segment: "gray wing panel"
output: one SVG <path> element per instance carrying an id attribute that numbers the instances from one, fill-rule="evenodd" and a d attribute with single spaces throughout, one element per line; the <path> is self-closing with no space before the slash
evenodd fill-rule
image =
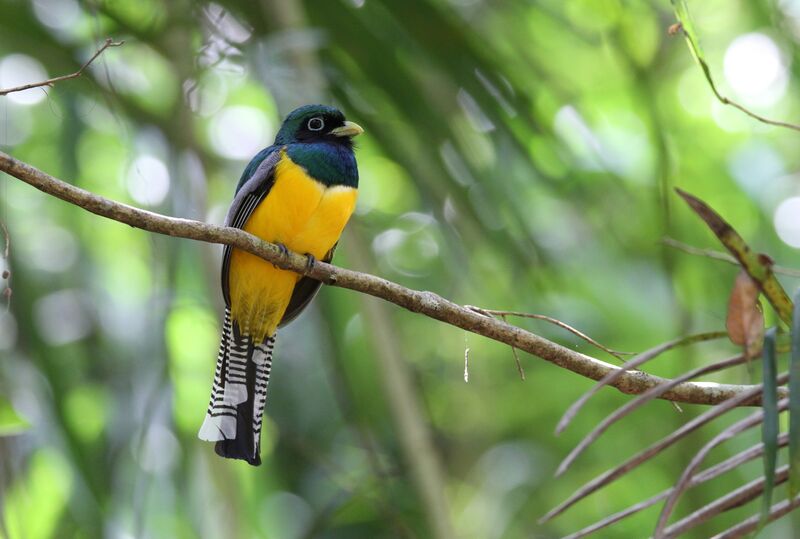
<path id="1" fill-rule="evenodd" d="M 242 229 L 257 206 L 266 196 L 274 183 L 274 169 L 280 158 L 280 147 L 271 152 L 260 164 L 252 175 L 236 194 L 225 219 L 224 225 Z M 232 246 L 226 245 L 224 249 L 221 276 L 221 282 L 223 294 L 226 305 L 230 307 L 230 298 L 228 278 L 232 250 Z"/>

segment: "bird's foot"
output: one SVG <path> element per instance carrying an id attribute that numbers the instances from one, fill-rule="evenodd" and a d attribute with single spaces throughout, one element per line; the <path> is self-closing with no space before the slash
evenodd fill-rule
<path id="1" fill-rule="evenodd" d="M 275 244 L 279 250 L 283 258 L 288 258 L 289 252 L 289 250 L 284 244 L 276 242 Z M 278 268 L 277 264 L 272 263 L 274 267 Z"/>
<path id="2" fill-rule="evenodd" d="M 314 255 L 310 253 L 305 253 L 306 259 L 306 271 L 310 271 L 313 270 L 316 264 L 316 259 Z"/>

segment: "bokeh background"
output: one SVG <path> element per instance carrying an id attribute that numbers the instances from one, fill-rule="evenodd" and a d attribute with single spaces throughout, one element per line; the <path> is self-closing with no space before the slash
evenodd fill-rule
<path id="1" fill-rule="evenodd" d="M 668 249 L 659 240 L 668 235 L 700 247 L 716 247 L 713 237 L 670 191 L 678 185 L 708 201 L 756 247 L 786 266 L 800 267 L 800 156 L 797 132 L 766 126 L 716 101 L 681 36 L 666 35 L 675 18 L 668 1 L 576 0 L 220 0 L 213 2 L 137 0 L 0 0 L 0 89 L 73 72 L 110 36 L 127 43 L 106 51 L 81 78 L 0 98 L 0 149 L 84 188 L 108 197 L 166 214 L 220 223 L 246 161 L 271 141 L 284 114 L 309 101 L 335 104 L 367 130 L 357 141 L 361 184 L 358 208 L 334 262 L 471 305 L 553 315 L 616 349 L 637 352 L 682 334 L 722 329 L 735 267 Z M 586 431 L 629 398 L 609 389 L 598 395 L 561 437 L 553 435 L 557 419 L 591 382 L 533 357 L 521 356 L 527 379 L 521 381 L 509 348 L 346 290 L 325 288 L 309 310 L 279 335 L 259 469 L 219 458 L 195 436 L 207 407 L 222 309 L 218 281 L 221 247 L 149 234 L 72 208 L 8 176 L 0 176 L 0 218 L 10 233 L 8 296 L 0 310 L 0 534 L 11 538 L 86 537 L 348 537 L 520 538 L 561 536 L 671 485 L 696 449 L 723 426 L 747 412 L 739 411 L 544 526 L 537 519 L 584 482 L 703 411 L 702 407 L 652 403 L 607 433 L 563 478 L 553 479 L 554 468 Z M 798 122 L 800 1 L 707 0 L 689 3 L 702 45 L 721 92 L 768 116 Z M 667 377 L 737 351 L 719 340 L 666 355 L 650 368 Z M 680 514 L 761 473 L 757 461 L 686 495 Z M 541 322 L 520 320 L 520 326 L 606 361 L 614 360 L 562 330 Z M 602 534 L 606 537 L 645 537 L 652 531 L 657 507 Z M 702 538 L 757 511 L 755 503 L 724 515 L 689 535 Z M 758 441 L 756 431 L 713 452 L 711 463 Z M 709 379 L 747 384 L 752 378 L 744 368 Z M 469 383 L 464 382 L 464 355 L 469 348 Z"/>

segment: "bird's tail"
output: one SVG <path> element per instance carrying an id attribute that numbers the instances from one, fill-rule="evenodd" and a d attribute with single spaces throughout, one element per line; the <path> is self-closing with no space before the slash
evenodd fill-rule
<path id="1" fill-rule="evenodd" d="M 246 460 L 251 465 L 260 465 L 260 434 L 270 372 L 275 335 L 268 337 L 261 343 L 254 344 L 248 335 L 242 335 L 237 324 L 232 323 L 230 310 L 226 308 L 221 341 L 209 407 L 199 433 L 199 439 L 216 442 L 215 451 L 223 457 Z"/>

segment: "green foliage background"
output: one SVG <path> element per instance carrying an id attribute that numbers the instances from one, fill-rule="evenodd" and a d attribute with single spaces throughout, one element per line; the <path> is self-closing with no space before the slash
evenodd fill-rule
<path id="1" fill-rule="evenodd" d="M 777 237 L 772 217 L 780 201 L 800 193 L 797 133 L 762 125 L 716 102 L 682 38 L 666 36 L 674 18 L 668 1 L 576 0 L 306 0 L 134 1 L 0 0 L 0 88 L 35 80 L 19 81 L 21 66 L 39 65 L 47 77 L 73 72 L 109 35 L 127 44 L 107 51 L 83 77 L 19 97 L 0 97 L 0 148 L 58 177 L 111 198 L 177 216 L 221 222 L 246 159 L 240 149 L 268 145 L 284 113 L 311 100 L 336 104 L 366 129 L 357 150 L 362 184 L 359 206 L 334 262 L 471 305 L 554 315 L 615 349 L 637 351 L 689 332 L 721 329 L 735 267 L 669 250 L 658 242 L 666 234 L 703 247 L 715 247 L 712 236 L 670 191 L 677 185 L 701 197 L 728 219 L 751 244 L 786 265 L 799 266 L 797 252 Z M 553 479 L 554 468 L 587 430 L 628 397 L 606 389 L 562 437 L 552 435 L 559 416 L 591 383 L 533 357 L 522 357 L 528 379 L 519 380 L 510 349 L 388 305 L 366 314 L 367 299 L 346 290 L 325 289 L 310 310 L 280 335 L 268 402 L 261 468 L 220 459 L 196 436 L 210 391 L 221 313 L 218 272 L 221 248 L 149 234 L 82 212 L 6 176 L 0 178 L 0 218 L 10 231 L 11 308 L 0 316 L 0 415 L 20 414 L 32 427 L 20 434 L 0 432 L 1 535 L 31 539 L 51 537 L 430 537 L 432 532 L 401 441 L 408 434 L 393 420 L 381 374 L 392 352 L 404 359 L 442 470 L 450 520 L 461 538 L 561 536 L 671 485 L 692 454 L 716 430 L 712 427 L 544 527 L 536 519 L 582 483 L 702 411 L 691 405 L 679 414 L 667 402 L 654 402 L 609 432 L 563 478 Z M 757 111 L 786 120 L 800 118 L 797 96 L 798 4 L 712 0 L 691 3 L 697 32 L 722 93 L 735 97 L 722 74 L 726 49 L 739 35 L 761 31 L 779 46 L 789 83 L 784 97 Z M 651 368 L 665 377 L 737 351 L 719 341 L 666 355 Z M 755 476 L 757 462 L 687 495 L 681 513 Z M 557 328 L 534 321 L 519 322 L 542 335 L 607 361 L 612 359 Z M 610 531 L 612 537 L 647 537 L 658 513 L 654 508 Z M 702 538 L 757 511 L 756 503 L 719 517 L 694 535 Z M 713 453 L 715 462 L 759 440 L 755 431 Z M 744 369 L 714 380 L 748 382 Z M 465 346 L 470 349 L 470 382 L 463 382 Z"/>

